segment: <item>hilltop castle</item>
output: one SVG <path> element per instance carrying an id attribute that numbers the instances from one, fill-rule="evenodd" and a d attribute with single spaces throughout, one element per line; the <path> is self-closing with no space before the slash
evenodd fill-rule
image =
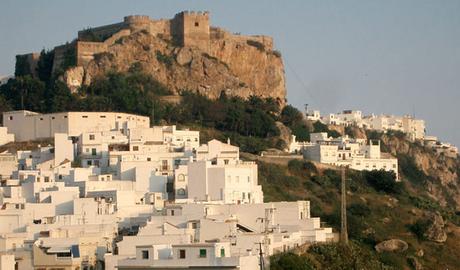
<path id="1" fill-rule="evenodd" d="M 80 66 L 84 66 L 92 60 L 95 54 L 101 53 L 107 51 L 108 47 L 121 38 L 140 31 L 145 31 L 153 35 L 172 42 L 174 45 L 184 47 L 194 47 L 198 48 L 204 52 L 210 53 L 212 40 L 227 39 L 231 37 L 245 41 L 250 39 L 259 42 L 264 45 L 267 49 L 271 50 L 273 46 L 273 42 L 271 37 L 263 36 L 243 36 L 231 34 L 217 27 L 210 27 L 209 12 L 184 11 L 176 14 L 173 19 L 163 19 L 155 20 L 145 15 L 137 15 L 125 16 L 122 22 L 82 30 L 78 32 L 78 38 L 72 42 L 67 44 L 55 47 L 55 54 L 54 58 L 53 71 L 58 70 L 67 56 L 75 56 L 75 65 Z M 27 54 L 31 67 L 36 66 L 36 62 L 38 58 L 36 53 L 32 54 Z M 34 57 L 28 57 L 33 54 Z"/>
<path id="2" fill-rule="evenodd" d="M 151 75 L 171 89 L 174 93 L 178 93 L 182 88 L 200 92 L 212 98 L 218 97 L 222 91 L 245 98 L 254 95 L 265 97 L 272 97 L 284 104 L 286 95 L 283 64 L 280 53 L 273 50 L 273 38 L 262 35 L 254 35 L 248 36 L 232 33 L 221 28 L 210 26 L 210 14 L 206 12 L 182 11 L 170 19 L 153 19 L 144 15 L 125 16 L 122 22 L 80 30 L 76 39 L 69 43 L 55 47 L 51 71 L 55 74 L 64 74 L 64 80 L 71 89 L 76 89 L 84 84 L 89 84 L 92 78 L 105 72 L 107 66 L 93 63 L 101 56 L 110 55 L 116 58 L 109 68 L 118 64 L 118 71 L 125 71 L 124 63 L 132 64 L 138 62 L 144 63 Z M 38 53 L 17 56 L 17 68 L 19 64 L 33 76 L 37 76 L 35 68 L 40 57 Z M 171 59 L 175 58 L 178 65 L 165 67 L 155 60 L 157 54 L 165 55 Z M 151 38 L 140 40 L 129 45 L 125 41 L 141 36 L 147 33 Z M 134 44 L 140 44 L 143 49 L 136 51 Z M 208 72 L 199 67 L 207 67 Z M 165 49 L 161 42 L 167 45 Z"/>

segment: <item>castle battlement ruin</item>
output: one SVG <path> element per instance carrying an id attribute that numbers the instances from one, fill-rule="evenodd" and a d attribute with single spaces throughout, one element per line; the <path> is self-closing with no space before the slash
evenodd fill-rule
<path id="1" fill-rule="evenodd" d="M 137 62 L 143 62 L 146 66 L 146 70 L 158 80 L 170 88 L 173 93 L 178 93 L 182 88 L 205 93 L 212 98 L 218 97 L 222 91 L 246 98 L 252 95 L 267 97 L 273 97 L 283 103 L 285 99 L 284 69 L 280 53 L 273 50 L 273 40 L 270 36 L 258 35 L 244 35 L 230 32 L 222 28 L 210 25 L 210 13 L 206 11 L 183 11 L 176 14 L 173 18 L 165 19 L 154 19 L 146 15 L 129 15 L 124 17 L 122 21 L 116 23 L 79 30 L 74 41 L 58 46 L 53 49 L 54 56 L 52 66 L 52 73 L 60 75 L 72 91 L 84 84 L 89 84 L 95 74 L 103 73 L 104 67 L 94 62 L 110 54 L 114 59 L 108 61 L 118 61 L 119 67 Z M 175 77 L 171 76 L 171 71 L 164 68 L 158 60 L 158 54 L 176 58 Z M 17 57 L 28 66 L 33 76 L 39 58 L 27 55 Z M 178 73 L 187 73 L 178 69 L 194 69 L 193 80 L 189 76 L 182 78 L 177 77 Z M 132 38 L 142 40 L 142 49 L 135 52 L 136 43 L 129 43 Z M 192 62 L 192 57 L 196 61 L 194 66 L 183 64 Z M 215 73 L 218 66 L 222 69 Z M 214 70 L 211 76 L 209 70 Z M 207 60 L 199 59 L 204 56 Z M 125 66 L 119 70 L 126 70 Z M 125 57 L 121 62 L 120 57 Z M 166 44 L 167 48 L 160 44 Z"/>
<path id="2" fill-rule="evenodd" d="M 122 22 L 96 27 L 85 29 L 79 31 L 76 39 L 70 43 L 55 47 L 55 59 L 53 67 L 53 71 L 58 70 L 62 64 L 65 58 L 69 55 L 75 56 L 75 64 L 78 66 L 85 66 L 90 60 L 94 59 L 94 55 L 107 51 L 108 46 L 112 45 L 118 40 L 123 37 L 139 31 L 145 31 L 151 34 L 172 42 L 177 46 L 186 47 L 196 47 L 207 53 L 211 53 L 211 47 L 213 42 L 223 39 L 232 39 L 235 41 L 246 42 L 249 40 L 260 43 L 270 51 L 273 47 L 273 42 L 271 37 L 263 36 L 245 36 L 231 33 L 220 28 L 210 26 L 210 13 L 206 11 L 183 11 L 178 13 L 171 19 L 152 19 L 146 15 L 133 15 L 125 16 Z"/>

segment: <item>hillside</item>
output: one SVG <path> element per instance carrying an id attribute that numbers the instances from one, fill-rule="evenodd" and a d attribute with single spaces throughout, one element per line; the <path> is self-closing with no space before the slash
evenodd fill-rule
<path id="1" fill-rule="evenodd" d="M 351 243 L 349 247 L 342 247 L 336 244 L 306 247 L 297 252 L 302 255 L 288 254 L 272 258 L 273 264 L 287 268 L 292 264 L 304 266 L 296 269 L 420 269 L 413 265 L 423 265 L 424 269 L 460 269 L 458 244 L 460 240 L 459 183 L 459 172 L 460 164 L 458 160 L 437 155 L 432 151 L 408 140 L 402 134 L 396 133 L 382 134 L 360 130 L 355 130 L 349 134 L 374 139 L 379 138 L 383 141 L 382 148 L 398 157 L 403 182 L 397 184 L 388 173 L 375 171 L 371 172 L 348 171 L 348 227 Z M 319 216 L 338 231 L 340 227 L 340 172 L 333 168 L 300 160 L 292 160 L 286 165 L 267 163 L 259 160 L 260 179 L 267 201 L 306 199 L 311 201 L 313 216 Z M 377 244 L 390 239 L 401 239 L 409 245 L 406 251 L 377 253 L 375 248 Z M 334 127 L 328 128 L 343 131 Z"/>

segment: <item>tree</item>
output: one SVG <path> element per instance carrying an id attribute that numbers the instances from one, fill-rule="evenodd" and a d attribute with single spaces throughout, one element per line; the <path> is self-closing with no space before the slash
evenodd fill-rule
<path id="1" fill-rule="evenodd" d="M 46 106 L 45 101 L 45 84 L 39 80 L 33 78 L 29 75 L 21 76 L 14 79 L 10 79 L 6 84 L 1 87 L 3 95 L 7 99 L 9 103 L 13 105 L 13 109 L 17 109 L 18 110 L 23 109 L 35 111 L 44 111 Z"/>
<path id="2" fill-rule="evenodd" d="M 36 71 L 39 79 L 44 82 L 47 83 L 51 80 L 52 70 L 54 58 L 54 50 L 48 51 L 46 51 L 43 49 L 40 54 L 40 56 L 37 65 Z"/>
<path id="3" fill-rule="evenodd" d="M 400 187 L 396 181 L 396 176 L 394 172 L 391 172 L 383 170 L 373 170 L 371 171 L 364 171 L 364 176 L 368 183 L 373 186 L 375 190 L 390 193 L 396 193 L 400 192 Z"/>

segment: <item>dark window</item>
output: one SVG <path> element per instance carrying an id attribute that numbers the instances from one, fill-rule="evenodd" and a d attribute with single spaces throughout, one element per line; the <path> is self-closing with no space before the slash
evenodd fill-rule
<path id="1" fill-rule="evenodd" d="M 139 147 L 137 146 L 133 146 L 133 151 L 138 151 L 139 149 Z"/>
<path id="2" fill-rule="evenodd" d="M 207 250 L 205 249 L 200 249 L 199 257 L 202 258 L 206 258 L 207 254 Z"/>
<path id="3" fill-rule="evenodd" d="M 147 250 L 142 250 L 142 259 L 149 259 L 149 251 Z"/>
<path id="4" fill-rule="evenodd" d="M 13 116 L 9 116 L 9 120 L 13 120 Z"/>
<path id="5" fill-rule="evenodd" d="M 95 140 L 95 136 L 96 135 L 93 134 L 89 135 L 89 140 Z"/>
<path id="6" fill-rule="evenodd" d="M 97 148 L 92 148 L 91 151 L 92 151 L 92 155 L 95 156 L 97 154 L 96 149 Z"/>
<path id="7" fill-rule="evenodd" d="M 222 247 L 220 253 L 221 257 L 225 257 L 225 249 L 223 248 Z"/>
<path id="8" fill-rule="evenodd" d="M 185 259 L 186 257 L 186 250 L 182 249 L 180 249 L 179 252 L 179 259 Z"/>
<path id="9" fill-rule="evenodd" d="M 195 22 L 195 27 L 198 27 L 199 25 L 199 23 L 197 22 Z"/>

